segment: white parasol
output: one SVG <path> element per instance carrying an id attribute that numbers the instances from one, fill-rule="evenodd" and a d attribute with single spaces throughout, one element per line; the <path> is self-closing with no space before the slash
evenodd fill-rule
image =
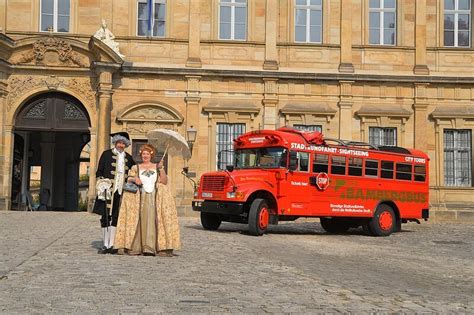
<path id="1" fill-rule="evenodd" d="M 191 156 L 191 152 L 187 142 L 183 136 L 177 132 L 169 129 L 163 129 L 154 129 L 148 132 L 147 136 L 149 143 L 153 145 L 157 150 L 164 147 L 165 151 L 162 160 L 168 152 L 175 154 L 179 154 L 185 159 L 189 159 Z"/>

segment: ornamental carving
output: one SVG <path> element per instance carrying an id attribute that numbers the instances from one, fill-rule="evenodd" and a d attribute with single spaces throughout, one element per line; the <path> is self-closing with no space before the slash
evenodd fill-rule
<path id="1" fill-rule="evenodd" d="M 8 82 L 9 91 L 7 101 L 7 111 L 10 111 L 14 103 L 24 95 L 29 93 L 33 90 L 43 88 L 49 90 L 67 89 L 73 91 L 87 102 L 84 105 L 92 109 L 95 109 L 95 94 L 92 89 L 89 79 L 83 79 L 73 78 L 63 79 L 52 75 L 53 76 L 46 76 L 34 77 L 30 76 L 24 77 L 12 77 Z"/>
<path id="2" fill-rule="evenodd" d="M 64 110 L 64 116 L 63 118 L 67 120 L 82 120 L 86 119 L 86 118 L 81 110 L 75 105 L 67 101 L 65 102 L 66 104 Z"/>
<path id="3" fill-rule="evenodd" d="M 88 62 L 79 54 L 73 50 L 70 44 L 63 40 L 53 37 L 49 37 L 45 39 L 40 39 L 33 43 L 32 49 L 24 53 L 18 58 L 12 61 L 13 64 L 21 64 L 34 62 L 36 64 L 48 64 L 75 65 L 81 67 L 89 67 Z M 57 53 L 57 59 L 55 58 L 51 59 L 47 58 L 47 53 L 51 51 Z"/>
<path id="4" fill-rule="evenodd" d="M 141 108 L 137 110 L 131 112 L 125 115 L 122 119 L 125 120 L 166 120 L 164 121 L 176 120 L 176 116 L 175 116 L 161 108 L 157 108 L 150 107 L 148 108 Z"/>
<path id="5" fill-rule="evenodd" d="M 47 113 L 46 100 L 42 100 L 30 108 L 25 115 L 24 118 L 33 119 L 46 119 Z"/>

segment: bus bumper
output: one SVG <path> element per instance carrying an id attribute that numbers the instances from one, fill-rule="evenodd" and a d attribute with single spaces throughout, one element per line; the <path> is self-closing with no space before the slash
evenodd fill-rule
<path id="1" fill-rule="evenodd" d="M 244 203 L 228 202 L 210 201 L 192 200 L 192 209 L 195 211 L 207 212 L 214 213 L 232 215 L 239 215 L 243 213 L 244 209 Z"/>

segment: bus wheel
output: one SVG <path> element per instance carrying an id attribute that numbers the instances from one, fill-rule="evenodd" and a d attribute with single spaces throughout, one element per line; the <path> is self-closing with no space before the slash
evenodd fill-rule
<path id="1" fill-rule="evenodd" d="M 249 232 L 251 235 L 260 236 L 264 234 L 269 224 L 269 218 L 270 216 L 267 201 L 261 198 L 256 198 L 252 203 L 250 207 L 249 215 L 248 220 L 249 228 Z"/>
<path id="2" fill-rule="evenodd" d="M 396 224 L 397 219 L 392 208 L 389 206 L 384 204 L 380 204 L 377 208 L 375 212 L 374 217 L 370 220 L 369 225 L 370 230 L 372 231 L 374 236 L 387 236 L 394 232 L 397 222 Z"/>
<path id="3" fill-rule="evenodd" d="M 341 220 L 335 219 L 324 218 L 320 218 L 320 222 L 322 227 L 326 232 L 331 233 L 346 233 L 350 226 L 345 222 Z"/>
<path id="4" fill-rule="evenodd" d="M 201 223 L 204 229 L 209 230 L 217 230 L 221 224 L 222 220 L 218 214 L 203 212 L 202 211 L 200 216 L 201 220 Z"/>

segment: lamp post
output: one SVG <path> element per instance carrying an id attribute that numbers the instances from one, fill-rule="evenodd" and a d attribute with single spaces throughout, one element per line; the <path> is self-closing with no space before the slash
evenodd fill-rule
<path id="1" fill-rule="evenodd" d="M 192 125 L 186 130 L 187 138 L 187 142 L 189 146 L 192 155 L 193 145 L 195 143 L 197 134 L 197 129 L 195 129 Z"/>

